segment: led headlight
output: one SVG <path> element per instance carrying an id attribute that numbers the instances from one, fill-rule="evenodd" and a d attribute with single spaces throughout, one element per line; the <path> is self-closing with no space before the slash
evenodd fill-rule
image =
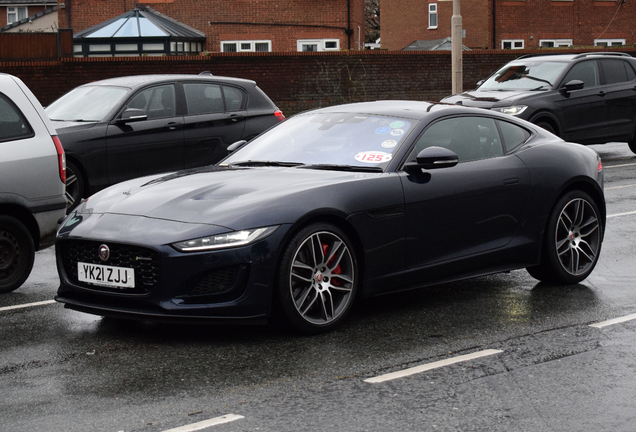
<path id="1" fill-rule="evenodd" d="M 503 107 L 495 108 L 491 108 L 492 111 L 495 111 L 511 115 L 518 115 L 524 112 L 527 108 L 527 106 L 519 105 L 514 105 L 516 106 Z"/>
<path id="2" fill-rule="evenodd" d="M 237 231 L 218 235 L 205 237 L 175 243 L 171 244 L 174 248 L 182 252 L 189 252 L 211 250 L 236 247 L 244 246 L 263 238 L 273 233 L 278 227 L 268 227 Z"/>

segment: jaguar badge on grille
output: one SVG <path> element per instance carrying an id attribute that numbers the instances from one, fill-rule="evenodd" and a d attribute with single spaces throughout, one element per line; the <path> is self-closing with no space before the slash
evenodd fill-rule
<path id="1" fill-rule="evenodd" d="M 102 261 L 107 261 L 110 257 L 110 250 L 108 246 L 104 244 L 101 244 L 98 251 L 99 256 Z"/>

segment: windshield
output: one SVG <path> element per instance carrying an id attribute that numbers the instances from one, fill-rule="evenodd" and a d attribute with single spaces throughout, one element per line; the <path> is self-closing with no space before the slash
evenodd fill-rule
<path id="1" fill-rule="evenodd" d="M 129 90 L 121 87 L 95 86 L 81 86 L 64 95 L 48 106 L 45 110 L 51 120 L 70 121 L 100 121 L 105 120 L 106 115 L 125 97 Z"/>
<path id="2" fill-rule="evenodd" d="M 373 115 L 346 113 L 309 113 L 294 116 L 265 134 L 257 138 L 225 159 L 222 164 L 244 164 L 249 161 L 266 161 L 273 166 L 276 162 L 290 164 L 339 166 L 369 168 L 380 170 L 386 167 L 412 127 L 411 120 Z"/>
<path id="3" fill-rule="evenodd" d="M 495 73 L 478 88 L 482 90 L 534 90 L 547 89 L 553 86 L 557 78 L 568 64 L 567 62 L 555 62 L 527 61 L 525 62 L 514 62 L 506 65 Z"/>

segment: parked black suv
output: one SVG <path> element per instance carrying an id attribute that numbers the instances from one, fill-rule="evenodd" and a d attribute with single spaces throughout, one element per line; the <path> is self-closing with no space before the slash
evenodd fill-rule
<path id="1" fill-rule="evenodd" d="M 67 163 L 66 187 L 69 210 L 79 204 L 80 199 L 111 185 L 129 179 L 157 173 L 197 167 L 215 163 L 227 155 L 227 147 L 237 141 L 250 139 L 283 120 L 285 116 L 253 80 L 214 76 L 207 72 L 199 75 L 145 75 L 114 78 L 90 83 L 77 87 L 48 106 L 46 112 L 53 122 L 66 153 Z"/>
<path id="2" fill-rule="evenodd" d="M 635 126 L 636 122 L 636 59 L 625 53 L 596 52 L 598 53 L 542 55 L 533 54 L 522 56 L 506 65 L 478 84 L 477 89 L 444 98 L 442 102 L 485 108 L 513 115 L 536 124 L 568 141 L 584 144 L 597 144 L 609 142 L 628 142 L 630 149 L 636 154 Z"/>

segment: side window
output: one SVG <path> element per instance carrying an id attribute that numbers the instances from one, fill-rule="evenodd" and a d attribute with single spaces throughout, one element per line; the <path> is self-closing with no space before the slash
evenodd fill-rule
<path id="1" fill-rule="evenodd" d="M 188 115 L 192 115 L 224 112 L 224 104 L 220 85 L 216 84 L 198 83 L 186 83 L 184 86 L 188 111 Z"/>
<path id="2" fill-rule="evenodd" d="M 460 163 L 470 161 L 495 157 L 503 155 L 503 149 L 495 122 L 491 117 L 458 117 L 442 120 L 430 126 L 417 141 L 410 160 L 414 160 L 418 153 L 427 147 L 436 146 L 447 148 L 458 155 Z"/>
<path id="3" fill-rule="evenodd" d="M 239 110 L 243 107 L 244 93 L 240 90 L 234 87 L 223 86 L 223 90 L 225 98 L 226 105 L 227 107 L 227 111 L 235 111 Z"/>
<path id="4" fill-rule="evenodd" d="M 145 110 L 149 120 L 150 119 L 168 117 L 173 117 L 176 111 L 175 98 L 175 90 L 173 85 L 162 85 L 145 89 L 133 97 L 131 101 L 127 104 L 127 108 L 133 108 Z"/>
<path id="5" fill-rule="evenodd" d="M 15 105 L 7 98 L 4 95 L 0 94 L 0 142 L 4 141 L 27 138 L 32 137 L 34 134 L 29 124 L 23 115 Z"/>
<path id="6" fill-rule="evenodd" d="M 527 130 L 508 122 L 498 120 L 497 123 L 498 123 L 506 152 L 510 152 L 525 142 L 530 137 L 530 133 Z"/>
<path id="7" fill-rule="evenodd" d="M 594 60 L 592 61 L 586 61 L 575 64 L 567 74 L 563 82 L 564 84 L 574 80 L 579 80 L 584 82 L 584 88 L 598 86 L 600 82 L 597 62 Z"/>
<path id="8" fill-rule="evenodd" d="M 626 66 L 628 66 L 623 60 L 609 59 L 605 60 L 601 60 L 601 65 L 603 72 L 605 84 L 612 84 L 617 83 L 624 82 L 628 81 L 628 78 Z"/>

